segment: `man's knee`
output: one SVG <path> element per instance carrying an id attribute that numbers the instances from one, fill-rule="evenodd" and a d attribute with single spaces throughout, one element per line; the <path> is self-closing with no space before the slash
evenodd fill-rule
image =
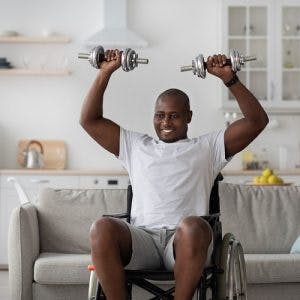
<path id="1" fill-rule="evenodd" d="M 91 246 L 92 248 L 99 247 L 99 244 L 102 244 L 101 247 L 104 247 L 114 241 L 114 234 L 116 230 L 116 225 L 114 221 L 109 217 L 101 217 L 101 218 L 94 222 L 91 227 L 90 230 L 90 236 Z"/>
<path id="2" fill-rule="evenodd" d="M 196 246 L 198 245 L 204 247 L 208 247 L 212 238 L 212 236 L 210 228 L 206 221 L 204 221 L 201 217 L 195 216 L 191 216 L 184 218 L 180 223 L 177 228 L 175 238 L 176 243 L 190 243 Z"/>
<path id="3" fill-rule="evenodd" d="M 90 231 L 90 239 L 92 252 L 104 255 L 115 253 L 120 253 L 122 261 L 127 264 L 131 256 L 132 248 L 132 242 L 131 235 L 130 231 L 125 222 L 115 218 L 109 217 L 102 217 L 92 224 Z"/>

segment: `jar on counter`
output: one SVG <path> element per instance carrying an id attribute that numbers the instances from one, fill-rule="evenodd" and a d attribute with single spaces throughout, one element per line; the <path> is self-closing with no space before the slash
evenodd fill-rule
<path id="1" fill-rule="evenodd" d="M 261 148 L 261 150 L 260 150 L 258 155 L 259 165 L 259 169 L 263 169 L 262 170 L 270 167 L 269 156 L 268 149 L 266 148 Z"/>

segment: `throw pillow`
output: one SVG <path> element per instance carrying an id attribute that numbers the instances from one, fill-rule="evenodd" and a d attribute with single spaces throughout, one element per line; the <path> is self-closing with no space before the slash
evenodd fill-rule
<path id="1" fill-rule="evenodd" d="M 291 249 L 290 253 L 293 253 L 300 254 L 300 236 L 299 236 L 294 243 Z"/>

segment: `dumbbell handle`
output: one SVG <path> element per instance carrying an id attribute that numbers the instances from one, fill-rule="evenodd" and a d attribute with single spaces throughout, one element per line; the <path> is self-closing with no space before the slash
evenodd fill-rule
<path id="1" fill-rule="evenodd" d="M 90 55 L 89 53 L 79 53 L 78 56 L 79 59 L 89 59 Z"/>
<path id="2" fill-rule="evenodd" d="M 256 56 L 241 56 L 240 59 L 240 63 L 243 64 L 248 61 L 251 61 L 256 60 Z M 193 70 L 193 66 L 191 65 L 187 66 L 182 66 L 180 69 L 181 72 L 189 71 Z M 232 66 L 232 64 L 231 59 L 227 58 L 225 64 L 222 66 Z M 207 61 L 206 63 L 205 60 L 203 64 L 205 69 L 207 69 Z"/>
<path id="3" fill-rule="evenodd" d="M 149 63 L 149 59 L 141 58 L 137 58 L 136 61 L 138 64 L 148 64 Z"/>

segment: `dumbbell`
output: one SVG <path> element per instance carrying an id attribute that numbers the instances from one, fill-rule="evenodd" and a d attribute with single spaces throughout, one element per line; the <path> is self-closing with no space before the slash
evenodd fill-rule
<path id="1" fill-rule="evenodd" d="M 230 58 L 226 60 L 225 66 L 232 66 L 232 70 L 235 72 L 240 71 L 242 66 L 246 63 L 245 62 L 256 60 L 256 56 L 246 56 L 240 55 L 240 54 L 237 50 L 233 49 L 231 49 L 229 54 Z M 192 65 L 188 66 L 182 66 L 180 70 L 182 71 L 180 72 L 189 71 L 193 71 L 194 75 L 197 75 L 198 77 L 205 78 L 206 76 L 207 62 L 204 61 L 204 58 L 202 54 L 200 54 L 193 60 L 192 61 Z"/>
<path id="2" fill-rule="evenodd" d="M 140 64 L 148 64 L 149 60 L 147 59 L 142 58 L 138 58 L 138 57 L 137 53 L 133 50 L 129 48 L 127 48 L 123 51 L 122 52 L 121 57 L 121 61 L 122 69 L 127 72 L 132 70 Z M 103 47 L 101 46 L 96 46 L 89 52 L 91 53 L 80 53 L 78 54 L 78 58 L 83 59 L 87 59 L 94 68 L 100 69 L 101 64 L 105 59 L 105 51 Z"/>

